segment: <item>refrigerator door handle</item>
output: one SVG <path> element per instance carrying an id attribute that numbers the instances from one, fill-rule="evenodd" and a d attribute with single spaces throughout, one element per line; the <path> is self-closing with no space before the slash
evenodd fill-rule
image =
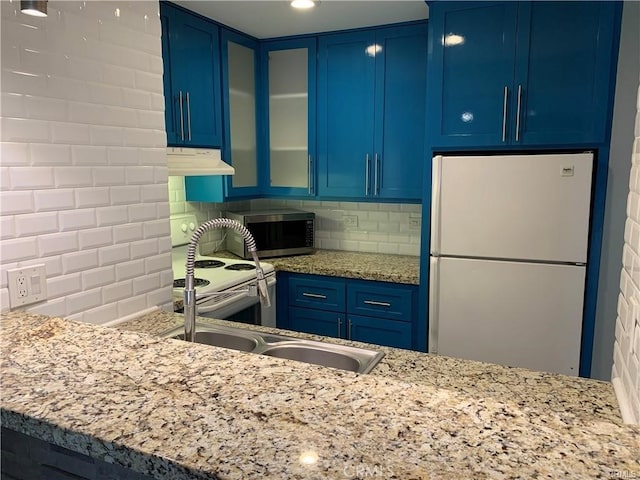
<path id="1" fill-rule="evenodd" d="M 431 219 L 431 227 L 430 250 L 431 254 L 437 255 L 440 250 L 440 215 L 441 193 L 441 188 L 442 156 L 438 155 L 433 158 L 432 163 L 432 196 Z"/>
<path id="2" fill-rule="evenodd" d="M 440 259 L 437 257 L 430 257 L 429 300 L 428 335 L 427 344 L 429 353 L 438 354 L 438 338 L 439 296 L 439 267 Z"/>

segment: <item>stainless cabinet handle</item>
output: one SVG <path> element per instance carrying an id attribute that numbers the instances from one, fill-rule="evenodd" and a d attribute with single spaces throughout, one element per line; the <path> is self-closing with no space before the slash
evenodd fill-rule
<path id="1" fill-rule="evenodd" d="M 312 159 L 311 155 L 308 155 L 308 195 L 312 195 L 313 191 L 312 166 Z"/>
<path id="2" fill-rule="evenodd" d="M 341 337 L 342 335 L 341 329 L 342 323 L 341 317 L 338 317 L 337 328 L 338 328 L 337 333 L 337 337 Z"/>
<path id="3" fill-rule="evenodd" d="M 507 114 L 508 92 L 508 87 L 506 86 L 504 87 L 503 100 L 503 113 L 502 134 L 502 143 L 506 142 L 506 128 Z"/>
<path id="4" fill-rule="evenodd" d="M 516 120 L 516 134 L 515 139 L 518 143 L 520 136 L 521 111 L 522 89 L 522 85 L 518 85 L 517 109 Z"/>
<path id="5" fill-rule="evenodd" d="M 183 104 L 183 96 L 182 91 L 179 91 L 179 102 L 180 120 L 181 140 L 184 141 L 184 125 Z"/>
<path id="6" fill-rule="evenodd" d="M 376 153 L 374 157 L 374 196 L 378 196 L 379 194 L 379 155 Z"/>
<path id="7" fill-rule="evenodd" d="M 312 293 L 303 292 L 302 295 L 306 297 L 322 299 L 326 299 L 327 298 L 325 295 Z"/>
<path id="8" fill-rule="evenodd" d="M 186 92 L 187 110 L 187 115 L 188 135 L 188 140 L 191 141 L 191 125 L 190 104 L 190 95 L 188 91 Z"/>
<path id="9" fill-rule="evenodd" d="M 351 340 L 352 336 L 352 321 L 350 320 L 348 320 L 348 326 L 347 339 L 350 340 Z"/>
<path id="10" fill-rule="evenodd" d="M 369 154 L 366 154 L 365 175 L 365 196 L 369 196 L 369 186 L 370 180 L 369 182 L 370 174 L 370 161 Z"/>
<path id="11" fill-rule="evenodd" d="M 391 304 L 387 302 L 382 302 L 370 300 L 364 300 L 363 304 L 364 303 L 370 305 L 378 306 L 391 307 Z"/>

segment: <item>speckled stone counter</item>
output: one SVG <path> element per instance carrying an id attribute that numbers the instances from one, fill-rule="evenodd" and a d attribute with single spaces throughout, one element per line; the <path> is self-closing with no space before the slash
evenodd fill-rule
<path id="1" fill-rule="evenodd" d="M 271 263 L 277 271 L 333 276 L 370 280 L 401 283 L 419 285 L 419 275 L 420 261 L 418 256 L 374 253 L 366 253 L 331 250 L 316 250 L 313 254 L 259 259 L 265 262 Z M 239 258 L 228 252 L 216 252 L 210 256 L 233 258 Z"/>
<path id="2" fill-rule="evenodd" d="M 327 479 L 388 478 L 406 479 L 605 478 L 632 478 L 640 476 L 640 427 L 622 425 L 615 413 L 615 402 L 607 383 L 500 368 L 391 349 L 372 375 L 362 375 L 290 361 L 171 340 L 152 335 L 181 322 L 180 315 L 158 312 L 114 329 L 19 313 L 2 315 L 2 342 L 2 426 L 162 479 L 220 478 L 225 479 Z"/>

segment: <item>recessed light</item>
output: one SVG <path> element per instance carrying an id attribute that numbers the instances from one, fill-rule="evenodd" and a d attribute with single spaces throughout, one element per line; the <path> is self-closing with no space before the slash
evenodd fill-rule
<path id="1" fill-rule="evenodd" d="M 316 5 L 316 1 L 312 0 L 292 0 L 290 5 L 294 8 L 299 9 L 308 9 L 312 8 Z"/>
<path id="2" fill-rule="evenodd" d="M 33 16 L 46 17 L 47 15 L 47 0 L 21 0 L 21 12 L 25 14 Z"/>

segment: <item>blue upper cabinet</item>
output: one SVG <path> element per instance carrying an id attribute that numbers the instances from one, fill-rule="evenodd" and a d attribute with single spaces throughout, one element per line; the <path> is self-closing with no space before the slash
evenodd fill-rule
<path id="1" fill-rule="evenodd" d="M 614 2 L 534 2 L 520 5 L 514 89 L 515 99 L 511 116 L 516 122 L 513 139 L 516 143 L 531 144 L 600 143 L 606 141 L 610 80 L 616 60 L 614 49 L 614 34 L 618 8 Z"/>
<path id="2" fill-rule="evenodd" d="M 428 138 L 433 147 L 454 147 L 568 145 L 605 141 L 612 70 L 615 63 L 614 33 L 620 16 L 618 3 L 610 2 L 435 2 L 430 5 L 428 92 Z"/>
<path id="3" fill-rule="evenodd" d="M 259 43 L 254 39 L 223 28 L 221 36 L 222 70 L 222 83 L 224 114 L 224 136 L 223 159 L 234 167 L 235 175 L 226 177 L 227 185 L 226 194 L 227 198 L 256 196 L 259 192 L 259 180 L 260 170 L 263 166 L 259 159 L 260 151 L 258 141 L 261 123 L 261 118 L 258 113 L 262 107 L 259 101 L 259 87 L 261 79 L 261 72 L 259 62 Z"/>
<path id="4" fill-rule="evenodd" d="M 263 169 L 266 176 L 261 182 L 265 187 L 264 192 L 271 195 L 305 197 L 315 197 L 316 131 L 316 37 L 267 41 L 261 44 L 261 62 L 263 77 L 261 97 L 264 101 L 262 111 L 263 121 L 267 129 L 264 145 L 264 158 L 268 160 L 268 168 Z"/>
<path id="5" fill-rule="evenodd" d="M 164 69 L 165 117 L 168 146 L 220 147 L 222 143 L 220 69 L 219 28 L 214 24 L 165 3 L 161 2 L 160 7 L 162 30 L 162 49 Z"/>
<path id="6" fill-rule="evenodd" d="M 321 36 L 318 47 L 318 105 L 317 146 L 318 153 L 317 192 L 320 198 L 390 199 L 419 201 L 421 197 L 421 177 L 425 151 L 426 22 L 420 24 Z"/>

